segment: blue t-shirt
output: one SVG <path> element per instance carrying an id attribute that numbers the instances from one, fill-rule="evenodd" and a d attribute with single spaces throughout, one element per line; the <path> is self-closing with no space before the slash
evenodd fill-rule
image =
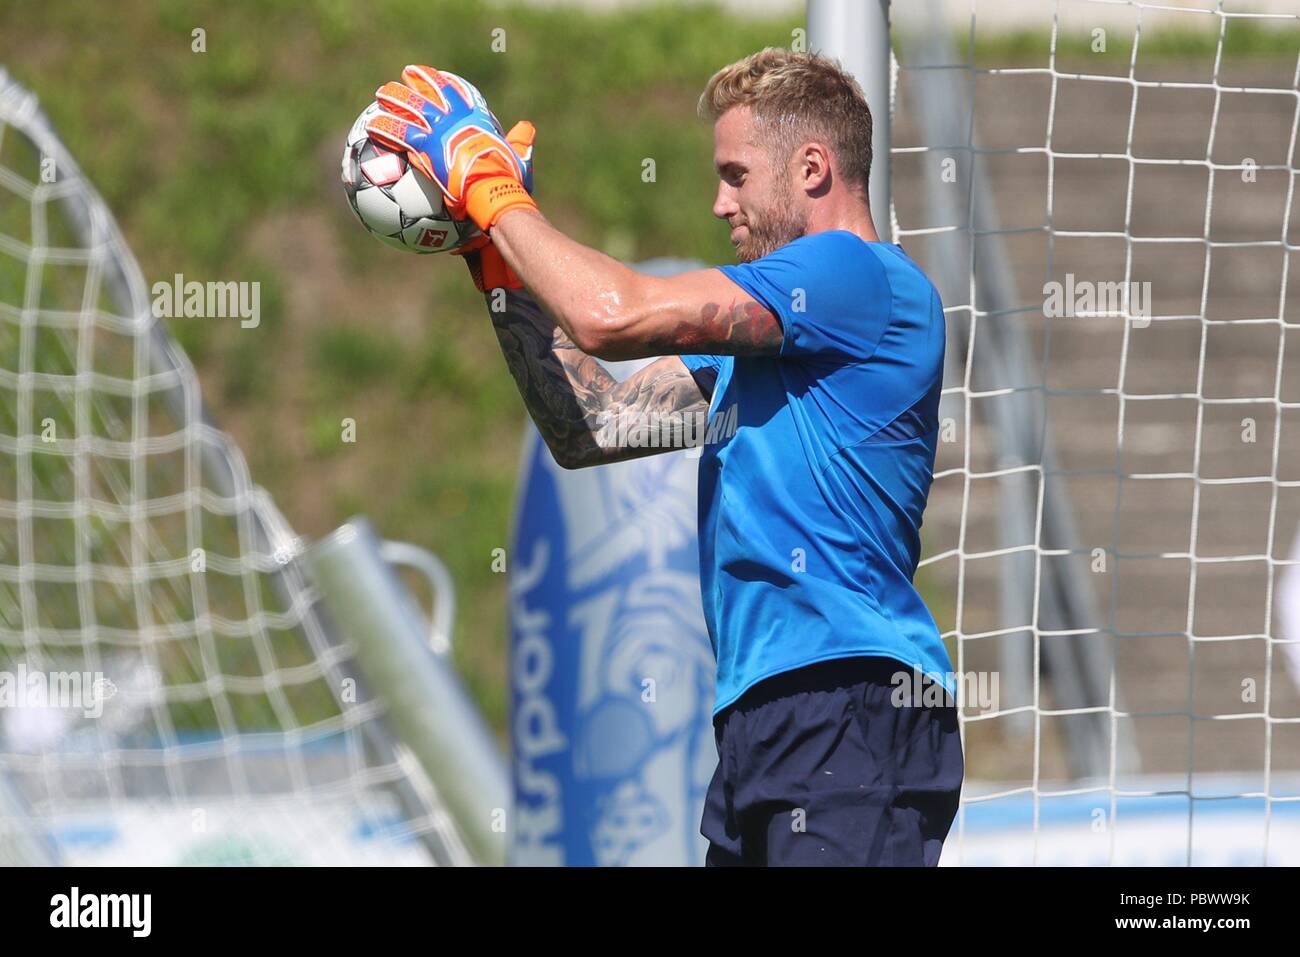
<path id="1" fill-rule="evenodd" d="M 898 245 L 866 242 L 845 230 L 807 235 L 754 262 L 718 268 L 780 319 L 785 335 L 778 357 L 680 356 L 691 372 L 711 368 L 716 374 L 707 433 L 699 462 L 699 544 L 704 614 L 718 664 L 715 715 L 761 679 L 814 662 L 857 655 L 890 656 L 955 690 L 952 666 L 933 618 L 912 583 L 919 557 L 922 514 L 933 478 L 946 327 L 937 289 Z"/>

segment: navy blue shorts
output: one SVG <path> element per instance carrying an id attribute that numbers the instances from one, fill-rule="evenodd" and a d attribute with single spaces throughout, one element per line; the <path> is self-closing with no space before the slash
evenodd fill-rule
<path id="1" fill-rule="evenodd" d="M 912 670 L 894 659 L 856 656 L 802 667 L 759 682 L 713 719 L 719 762 L 706 796 L 700 832 L 710 841 L 705 866 L 739 865 L 932 866 L 938 862 L 942 845 L 958 809 L 964 767 L 956 707 L 948 700 L 943 705 L 895 707 L 893 675 Z"/>

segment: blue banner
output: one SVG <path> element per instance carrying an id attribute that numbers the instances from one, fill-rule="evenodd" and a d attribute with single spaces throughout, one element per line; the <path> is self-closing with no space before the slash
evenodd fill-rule
<path id="1" fill-rule="evenodd" d="M 698 832 L 704 795 L 718 760 L 711 723 L 715 664 L 701 612 L 696 531 L 696 456 L 689 449 L 592 469 L 560 470 L 536 432 L 531 432 L 525 454 L 513 547 L 509 552 L 513 763 L 515 802 L 511 861 L 520 865 L 702 865 L 706 842 Z"/>

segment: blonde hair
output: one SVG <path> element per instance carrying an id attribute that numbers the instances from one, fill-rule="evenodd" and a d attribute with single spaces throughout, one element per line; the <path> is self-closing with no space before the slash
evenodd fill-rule
<path id="1" fill-rule="evenodd" d="M 820 55 L 768 47 L 721 69 L 711 77 L 699 100 L 698 111 L 701 118 L 714 121 L 735 106 L 750 106 L 757 126 L 764 132 L 774 161 L 784 163 L 795 148 L 811 139 L 821 139 L 833 150 L 842 175 L 866 197 L 872 158 L 872 117 L 859 83 L 834 60 Z"/>

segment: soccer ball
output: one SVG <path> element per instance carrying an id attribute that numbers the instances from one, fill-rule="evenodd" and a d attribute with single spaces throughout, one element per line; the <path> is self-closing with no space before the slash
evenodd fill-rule
<path id="1" fill-rule="evenodd" d="M 480 234 L 471 220 L 456 221 L 447 213 L 439 186 L 409 163 L 404 153 L 391 151 L 368 136 L 364 125 L 380 108 L 373 102 L 359 116 L 349 132 L 342 159 L 342 182 L 349 204 L 365 228 L 382 241 L 395 248 L 423 254 L 452 251 Z"/>

